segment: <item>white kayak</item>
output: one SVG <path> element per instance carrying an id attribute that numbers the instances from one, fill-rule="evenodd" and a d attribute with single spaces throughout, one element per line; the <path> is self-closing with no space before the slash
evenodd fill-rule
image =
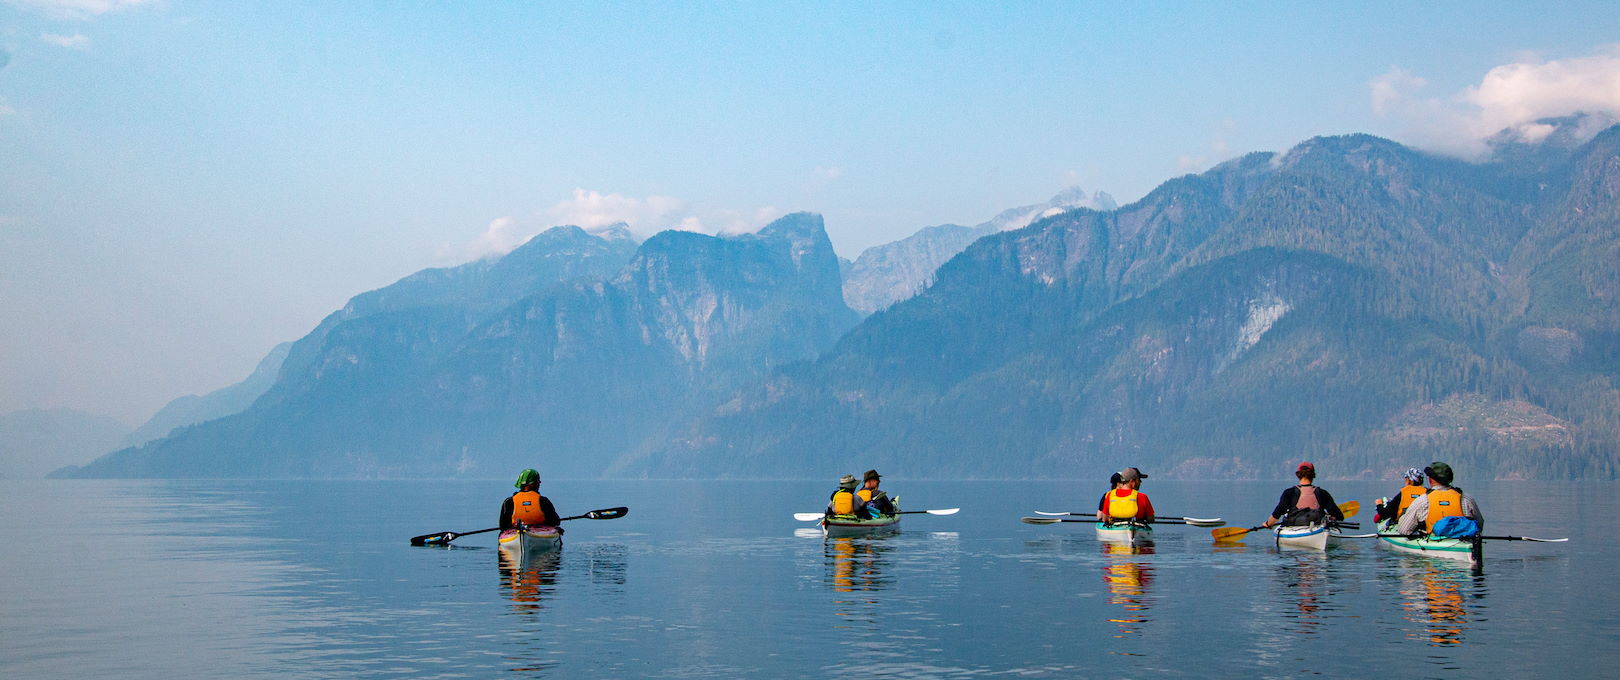
<path id="1" fill-rule="evenodd" d="M 1313 524 L 1300 526 L 1275 526 L 1276 538 L 1277 547 L 1293 548 L 1325 551 L 1330 533 L 1326 524 Z"/>
<path id="2" fill-rule="evenodd" d="M 520 555 L 551 550 L 561 545 L 563 532 L 557 527 L 547 526 L 508 529 L 499 533 L 498 544 L 501 549 Z"/>
<path id="3" fill-rule="evenodd" d="M 1454 560 L 1472 563 L 1477 562 L 1482 556 L 1478 540 L 1432 537 L 1414 537 L 1394 535 L 1394 527 L 1387 525 L 1380 526 L 1379 543 L 1399 553 Z"/>
<path id="4" fill-rule="evenodd" d="M 1098 521 L 1095 526 L 1098 540 L 1111 543 L 1138 544 L 1152 541 L 1153 529 L 1150 525 L 1128 522 L 1106 522 Z"/>

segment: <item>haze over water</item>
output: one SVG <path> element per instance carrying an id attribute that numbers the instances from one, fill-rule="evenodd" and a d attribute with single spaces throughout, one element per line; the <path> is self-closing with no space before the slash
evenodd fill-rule
<path id="1" fill-rule="evenodd" d="M 627 504 L 630 515 L 614 521 L 572 521 L 561 551 L 518 566 L 503 559 L 491 534 L 463 537 L 450 548 L 410 547 L 406 538 L 431 531 L 486 529 L 510 488 L 501 481 L 0 482 L 0 676 L 21 678 L 277 676 L 538 677 L 821 677 L 858 672 L 900 677 L 1373 676 L 1500 677 L 1544 675 L 1551 663 L 1569 677 L 1596 677 L 1620 661 L 1620 618 L 1617 613 L 1616 495 L 1612 484 L 1459 483 L 1481 500 L 1490 533 L 1573 538 L 1569 544 L 1492 543 L 1482 573 L 1441 561 L 1401 556 L 1362 540 L 1320 553 L 1278 552 L 1262 538 L 1216 547 L 1205 529 L 1162 526 L 1152 547 L 1135 551 L 1099 545 L 1088 525 L 1030 526 L 1016 519 L 1035 510 L 1082 510 L 1093 505 L 1102 485 L 1077 482 L 911 482 L 887 479 L 906 509 L 963 507 L 955 517 L 908 516 L 892 537 L 828 540 L 790 514 L 820 509 L 830 485 L 816 482 L 619 482 L 548 480 L 542 487 L 564 514 Z M 1161 513 L 1223 517 L 1236 527 L 1261 520 L 1285 482 L 1161 482 L 1144 485 Z M 1367 508 L 1395 485 L 1327 480 L 1324 487 Z"/>

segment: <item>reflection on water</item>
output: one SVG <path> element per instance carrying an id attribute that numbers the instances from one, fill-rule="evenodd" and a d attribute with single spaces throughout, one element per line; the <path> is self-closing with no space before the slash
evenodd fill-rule
<path id="1" fill-rule="evenodd" d="M 1114 637 L 1136 636 L 1141 634 L 1144 626 L 1149 620 L 1148 614 L 1153 604 L 1153 598 L 1149 592 L 1153 579 L 1154 568 L 1150 562 L 1138 556 L 1154 554 L 1154 546 L 1150 543 L 1135 545 L 1124 543 L 1101 542 L 1102 552 L 1106 559 L 1103 569 L 1104 580 L 1109 594 L 1108 603 L 1121 607 L 1123 612 L 1111 613 L 1108 621 L 1118 625 L 1118 632 Z"/>
<path id="2" fill-rule="evenodd" d="M 1294 612 L 1283 616 L 1294 623 L 1292 632 L 1304 635 L 1313 635 L 1321 632 L 1324 610 L 1333 610 L 1325 575 L 1329 559 L 1327 553 L 1318 551 L 1294 551 L 1285 554 L 1290 557 L 1278 571 L 1278 582 L 1286 593 L 1285 598 L 1293 604 Z"/>
<path id="3" fill-rule="evenodd" d="M 543 608 L 543 598 L 554 592 L 557 573 L 562 560 L 562 549 L 557 549 L 518 555 L 506 550 L 496 550 L 500 575 L 499 584 L 506 597 L 513 602 L 515 611 L 532 614 Z"/>
<path id="4" fill-rule="evenodd" d="M 1484 577 L 1465 567 L 1439 564 L 1426 564 L 1422 568 L 1402 572 L 1401 598 L 1404 618 L 1419 627 L 1407 631 L 1407 639 L 1420 640 L 1431 646 L 1442 647 L 1463 644 L 1470 622 L 1470 599 L 1480 600 L 1485 596 Z"/>
<path id="5" fill-rule="evenodd" d="M 881 603 L 877 595 L 889 585 L 885 573 L 885 553 L 891 549 L 888 541 L 892 535 L 865 537 L 835 537 L 825 539 L 824 554 L 829 573 L 828 581 L 833 591 L 838 594 L 834 599 L 835 615 L 847 619 L 834 625 L 840 627 L 852 623 L 876 623 L 880 617 L 878 610 Z"/>

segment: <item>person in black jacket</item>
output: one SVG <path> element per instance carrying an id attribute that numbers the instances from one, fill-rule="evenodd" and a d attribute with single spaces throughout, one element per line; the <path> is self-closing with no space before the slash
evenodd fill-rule
<path id="1" fill-rule="evenodd" d="M 503 501 L 499 522 L 500 529 L 504 532 L 520 524 L 527 526 L 558 526 L 560 516 L 549 499 L 537 493 L 540 480 L 537 470 L 526 469 L 520 472 L 515 485 L 519 490 Z"/>
<path id="2" fill-rule="evenodd" d="M 1344 520 L 1344 514 L 1327 491 L 1313 485 L 1316 472 L 1313 463 L 1303 462 L 1295 469 L 1299 484 L 1285 489 L 1271 515 L 1262 526 L 1270 527 L 1280 523 L 1289 526 L 1316 524 L 1327 518 L 1339 521 Z"/>

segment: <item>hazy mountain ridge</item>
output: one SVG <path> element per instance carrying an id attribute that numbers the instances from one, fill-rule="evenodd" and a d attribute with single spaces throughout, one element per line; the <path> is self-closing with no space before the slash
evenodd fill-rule
<path id="1" fill-rule="evenodd" d="M 1077 187 L 1071 187 L 1043 204 L 1033 204 L 1005 210 L 986 222 L 973 227 L 950 224 L 926 227 L 903 239 L 869 248 L 846 268 L 844 283 L 845 299 L 851 308 L 863 313 L 871 313 L 912 296 L 931 283 L 938 267 L 979 238 L 1002 231 L 1021 228 L 1038 219 L 1076 208 L 1087 208 L 1106 211 L 1117 207 L 1112 196 L 1100 191 L 1089 195 Z"/>
<path id="2" fill-rule="evenodd" d="M 611 460 L 781 363 L 809 359 L 828 348 L 858 317 L 843 305 L 838 264 L 819 216 L 804 213 L 786 216 L 756 233 L 723 238 L 671 230 L 643 242 L 610 279 L 583 278 L 552 285 L 482 315 L 486 302 L 459 303 L 424 294 L 425 305 L 391 305 L 356 315 L 354 303 L 299 342 L 311 348 L 302 367 L 284 368 L 277 386 L 247 412 L 191 428 L 144 447 L 117 452 L 78 473 L 87 476 L 402 476 L 490 474 L 544 460 L 550 475 L 598 474 Z"/>
<path id="3" fill-rule="evenodd" d="M 18 479 L 39 478 L 58 468 L 85 463 L 115 446 L 130 431 L 128 426 L 109 417 L 70 409 L 26 409 L 0 414 L 0 479 Z"/>
<path id="4" fill-rule="evenodd" d="M 1614 477 L 1620 434 L 1615 305 L 1616 206 L 1620 206 L 1620 128 L 1612 128 L 1537 174 L 1503 163 L 1470 164 L 1426 155 L 1368 135 L 1312 139 L 1283 155 L 1253 154 L 1199 175 L 1173 179 L 1136 203 L 1108 213 L 1076 210 L 976 242 L 941 268 L 925 292 L 868 318 L 818 362 L 786 368 L 709 416 L 660 454 L 650 474 L 682 476 L 703 468 L 748 476 L 804 476 L 822 468 L 879 464 L 941 476 L 1091 475 L 1135 461 L 1181 476 L 1272 476 L 1291 459 L 1310 458 L 1340 476 L 1379 475 L 1444 454 L 1484 477 Z M 1521 413 L 1548 437 L 1506 437 L 1500 421 L 1463 418 L 1458 399 L 1498 414 Z M 1447 421 L 1446 435 L 1424 438 L 1389 436 L 1415 412 Z"/>

